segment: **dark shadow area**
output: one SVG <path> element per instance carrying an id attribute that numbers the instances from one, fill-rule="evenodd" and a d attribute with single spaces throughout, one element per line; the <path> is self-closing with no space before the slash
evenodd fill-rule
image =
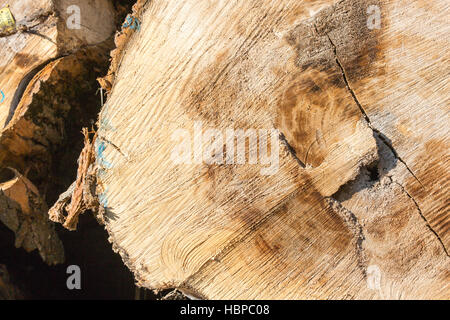
<path id="1" fill-rule="evenodd" d="M 4 127 L 6 127 L 9 122 L 10 122 L 14 115 L 14 113 L 27 87 L 35 75 L 45 67 L 50 62 L 55 60 L 56 59 L 51 59 L 47 61 L 46 61 L 29 72 L 21 81 L 15 92 L 9 108 L 9 111 L 7 119 L 5 120 Z"/>
<path id="2" fill-rule="evenodd" d="M 11 169 L 7 168 L 1 168 L 0 171 L 0 183 L 3 183 L 8 181 L 14 178 L 15 176 L 15 174 Z"/>
<path id="3" fill-rule="evenodd" d="M 107 240 L 107 233 L 90 214 L 84 214 L 80 219 L 78 230 L 71 232 L 57 225 L 57 231 L 65 247 L 66 263 L 55 266 L 49 266 L 44 263 L 36 250 L 28 253 L 22 248 L 18 249 L 14 248 L 14 233 L 0 223 L 0 264 L 6 265 L 11 278 L 23 293 L 26 299 L 135 299 L 135 289 L 133 275 L 124 265 L 119 255 L 113 252 L 110 244 Z M 67 277 L 71 275 L 66 272 L 68 265 L 78 265 L 81 270 L 81 290 L 69 290 L 66 285 Z"/>

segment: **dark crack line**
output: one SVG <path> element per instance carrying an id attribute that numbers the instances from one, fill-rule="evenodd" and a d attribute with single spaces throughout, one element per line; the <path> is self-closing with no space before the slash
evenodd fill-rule
<path id="1" fill-rule="evenodd" d="M 339 67 L 341 71 L 344 82 L 354 101 L 359 108 L 369 126 L 381 141 L 387 146 L 394 156 L 399 161 L 405 166 L 408 171 L 421 186 L 424 190 L 425 188 L 422 183 L 401 157 L 400 157 L 395 149 L 382 132 L 374 127 L 364 108 L 360 103 L 350 85 L 347 78 L 344 67 L 340 62 L 338 58 L 337 52 L 337 48 L 327 33 L 326 35 L 329 41 L 333 48 L 334 53 L 336 62 Z M 421 216 L 429 230 L 434 234 L 440 243 L 446 255 L 449 256 L 449 254 L 442 240 L 439 236 L 437 232 L 433 229 L 427 219 L 423 214 L 417 202 L 406 190 L 402 185 L 396 182 L 401 188 L 404 192 L 414 203 L 420 216 Z"/>
<path id="2" fill-rule="evenodd" d="M 128 160 L 129 160 L 129 157 L 123 152 L 121 150 L 118 146 L 108 139 L 102 136 L 98 136 L 98 139 L 102 140 L 110 145 L 115 149 L 124 157 Z"/>
<path id="3" fill-rule="evenodd" d="M 385 137 L 386 136 L 379 131 L 379 130 L 375 128 L 369 123 L 370 124 L 370 128 L 376 133 L 379 138 L 390 150 L 396 159 L 400 161 L 405 166 L 408 171 L 422 187 L 425 191 L 425 187 L 419 179 L 409 167 L 406 163 L 398 154 L 394 148 Z"/>
<path id="4" fill-rule="evenodd" d="M 412 200 L 416 207 L 419 214 L 425 223 L 428 228 L 436 237 L 440 243 L 447 257 L 450 257 L 450 256 L 444 244 L 444 243 L 438 234 L 431 226 L 428 220 L 423 214 L 417 202 L 411 194 L 405 189 L 403 185 L 398 182 L 393 180 L 393 182 L 397 184 L 408 197 Z"/>
<path id="5" fill-rule="evenodd" d="M 36 31 L 32 30 L 27 30 L 22 32 L 30 34 L 35 35 L 49 41 L 55 45 L 57 45 L 57 43 L 55 42 L 49 37 Z"/>
<path id="6" fill-rule="evenodd" d="M 391 143 L 386 139 L 384 134 L 381 131 L 374 127 L 370 119 L 365 110 L 357 98 L 355 93 L 349 84 L 345 70 L 338 58 L 336 45 L 333 42 L 328 34 L 326 34 L 329 41 L 333 48 L 333 51 L 335 56 L 335 60 L 337 64 L 341 71 L 342 76 L 345 84 L 353 99 L 355 103 L 358 107 L 363 115 L 364 118 L 369 126 L 376 134 L 380 139 L 390 150 L 393 154 L 395 158 L 401 162 L 405 166 L 408 171 L 421 186 L 424 190 L 425 188 L 422 183 L 406 163 L 399 155 Z M 315 31 L 317 32 L 317 27 Z"/>
<path id="7" fill-rule="evenodd" d="M 355 93 L 354 92 L 351 88 L 346 75 L 345 70 L 343 66 L 340 62 L 338 58 L 337 52 L 337 48 L 327 33 L 326 35 L 329 41 L 333 48 L 333 51 L 335 56 L 335 60 L 341 71 L 344 82 L 354 101 L 359 108 L 364 117 L 367 122 L 371 125 L 371 122 L 365 110 L 362 106 L 357 98 Z"/>
<path id="8" fill-rule="evenodd" d="M 288 151 L 294 158 L 302 168 L 306 168 L 305 163 L 304 163 L 298 158 L 295 150 L 289 143 L 283 133 L 280 132 L 279 138 L 281 141 L 286 147 Z"/>

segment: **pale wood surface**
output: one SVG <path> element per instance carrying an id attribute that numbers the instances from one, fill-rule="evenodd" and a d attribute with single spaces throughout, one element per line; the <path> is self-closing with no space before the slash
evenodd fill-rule
<path id="1" fill-rule="evenodd" d="M 140 12 L 141 31 L 130 32 L 112 71 L 115 77 L 110 96 L 100 115 L 97 158 L 100 199 L 106 210 L 106 226 L 112 242 L 141 285 L 158 289 L 176 286 L 185 293 L 204 298 L 370 298 L 449 298 L 448 215 L 448 72 L 448 1 L 373 1 L 382 11 L 381 29 L 367 29 L 367 2 L 354 0 L 338 1 L 203 1 L 193 0 L 177 1 L 149 0 Z M 280 138 L 280 169 L 274 176 L 260 175 L 261 165 L 177 165 L 169 158 L 175 143 L 171 133 L 180 128 L 191 130 L 195 121 L 202 121 L 204 128 L 280 129 L 290 147 Z"/>

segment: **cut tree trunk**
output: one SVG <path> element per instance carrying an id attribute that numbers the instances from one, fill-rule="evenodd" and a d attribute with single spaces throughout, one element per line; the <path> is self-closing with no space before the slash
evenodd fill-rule
<path id="1" fill-rule="evenodd" d="M 110 72 L 102 83 L 110 93 L 100 115 L 96 140 L 97 193 L 111 241 L 141 286 L 157 290 L 174 287 L 189 295 L 204 298 L 325 299 L 450 298 L 448 181 L 449 177 L 449 102 L 448 1 L 327 0 L 307 2 L 294 0 L 226 1 L 187 0 L 179 1 L 138 1 L 133 15 L 142 24 L 140 29 L 125 28 L 117 37 Z M 246 146 L 246 164 L 229 163 L 233 156 L 224 140 L 228 129 L 255 130 L 259 135 L 259 155 L 264 147 L 259 129 L 280 130 L 270 142 L 271 153 L 279 156 L 278 166 L 271 173 L 263 163 L 250 164 L 250 142 Z M 183 149 L 191 152 L 182 164 L 172 155 Z M 216 148 L 206 139 L 205 134 L 215 135 Z M 210 153 L 198 159 L 199 146 Z"/>
<path id="2" fill-rule="evenodd" d="M 0 214 L 0 219 L 16 233 L 16 246 L 22 246 L 29 251 L 38 248 L 43 259 L 49 264 L 60 263 L 64 260 L 62 246 L 48 218 L 46 202 L 53 204 L 57 196 L 55 190 L 66 187 L 63 177 L 55 177 L 56 172 L 69 172 L 68 168 L 75 166 L 76 156 L 71 164 L 71 155 L 80 151 L 82 144 L 81 128 L 94 119 L 101 99 L 94 94 L 99 89 L 95 79 L 106 71 L 108 63 L 108 53 L 113 44 L 113 36 L 117 21 L 117 12 L 111 0 L 38 0 L 18 0 L 12 1 L 0 0 L 0 9 L 9 4 L 9 11 L 13 18 L 13 24 L 6 28 L 0 26 L 0 89 L 4 97 L 0 105 L 0 167 L 14 170 L 11 180 L 2 180 L 3 197 L 7 196 L 3 185 L 12 185 L 25 181 L 28 189 L 40 200 L 39 204 L 31 205 L 28 211 L 24 209 L 30 200 L 26 192 L 22 198 L 13 195 L 0 201 L 8 207 Z M 73 176 L 77 170 L 73 167 Z"/>

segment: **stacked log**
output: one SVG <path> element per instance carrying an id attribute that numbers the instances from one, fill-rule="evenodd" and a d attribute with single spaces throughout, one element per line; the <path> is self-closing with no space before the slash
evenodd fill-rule
<path id="1" fill-rule="evenodd" d="M 140 31 L 125 30 L 128 34 L 114 56 L 108 79 L 110 94 L 100 116 L 96 142 L 97 190 L 111 241 L 141 286 L 159 290 L 174 287 L 191 296 L 206 298 L 332 299 L 449 298 L 449 219 L 447 198 L 448 178 L 448 88 L 446 77 L 449 57 L 446 45 L 448 4 L 444 0 L 425 4 L 421 1 L 360 1 L 356 0 L 304 2 L 283 0 L 275 1 L 161 1 L 140 1 L 132 15 L 141 22 Z M 252 149 L 247 141 L 244 161 L 239 162 L 229 141 L 237 148 L 236 136 L 227 141 L 227 129 L 267 133 L 265 140 L 258 136 L 259 146 Z M 251 161 L 251 157 L 262 152 L 261 143 L 268 142 L 273 153 L 279 149 L 279 162 Z M 279 165 L 273 173 L 269 170 L 272 164 Z"/>
<path id="2" fill-rule="evenodd" d="M 8 61 L 3 67 L 0 88 L 6 93 L 0 120 L 6 123 L 0 135 L 0 162 L 3 168 L 0 199 L 5 212 L 0 219 L 16 233 L 18 245 L 39 249 L 43 258 L 56 263 L 57 240 L 37 242 L 41 233 L 53 237 L 48 217 L 71 230 L 76 229 L 79 215 L 89 209 L 104 224 L 113 248 L 132 272 L 138 285 L 153 290 L 175 289 L 188 297 L 214 299 L 442 299 L 450 298 L 449 263 L 450 225 L 447 195 L 449 176 L 448 81 L 447 18 L 450 8 L 446 1 L 332 0 L 311 1 L 281 0 L 244 1 L 168 0 L 137 1 L 115 36 L 108 72 L 106 52 L 111 48 L 117 9 L 109 0 L 75 1 L 84 14 L 80 29 L 71 30 L 66 23 L 78 23 L 66 1 L 18 1 L 9 8 L 16 13 L 16 31 L 4 30 L 0 40 L 9 43 L 0 49 Z M 55 153 L 64 154 L 70 128 L 88 127 L 74 139 L 84 146 L 78 158 L 75 180 L 57 200 L 49 173 L 55 174 Z M 77 121 L 86 111 L 86 105 L 94 105 L 96 86 L 92 81 L 101 75 L 98 81 L 107 96 L 94 127 L 86 125 L 92 117 Z M 19 51 L 10 50 L 12 36 L 23 40 Z M 41 232 L 32 228 L 39 221 Z"/>

